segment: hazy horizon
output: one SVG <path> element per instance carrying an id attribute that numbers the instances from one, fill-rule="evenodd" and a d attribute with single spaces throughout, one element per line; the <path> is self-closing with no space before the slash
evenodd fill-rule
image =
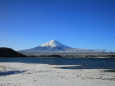
<path id="1" fill-rule="evenodd" d="M 107 49 L 113 51 L 115 51 L 115 39 L 114 41 L 115 34 L 114 36 L 115 30 L 115 0 L 0 0 L 0 13 L 1 11 L 0 18 L 0 47 L 8 47 L 12 48 L 16 50 L 20 50 L 32 48 L 38 46 L 47 42 L 51 40 L 56 40 L 68 46 L 76 48 L 91 49 Z"/>

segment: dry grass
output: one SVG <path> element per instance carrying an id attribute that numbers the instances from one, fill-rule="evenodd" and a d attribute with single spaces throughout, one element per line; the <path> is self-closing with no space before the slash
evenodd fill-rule
<path id="1" fill-rule="evenodd" d="M 2 65 L 0 65 L 0 70 L 6 70 L 6 67 Z"/>
<path id="2" fill-rule="evenodd" d="M 0 68 L 7 68 L 4 66 L 0 66 Z"/>

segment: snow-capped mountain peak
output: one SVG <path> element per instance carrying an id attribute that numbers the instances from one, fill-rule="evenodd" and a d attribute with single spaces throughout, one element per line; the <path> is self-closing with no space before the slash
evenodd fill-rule
<path id="1" fill-rule="evenodd" d="M 71 54 L 69 55 L 73 54 L 77 54 L 76 55 L 80 53 L 81 54 L 85 53 L 84 54 L 90 53 L 89 54 L 95 53 L 94 54 L 104 53 L 102 52 L 104 51 L 93 49 L 86 49 L 72 48 L 61 43 L 55 40 L 50 40 L 50 41 L 46 43 L 36 47 L 29 49 L 19 51 L 19 52 L 24 54 L 27 55 L 41 55 L 56 54 Z"/>
<path id="2" fill-rule="evenodd" d="M 50 47 L 48 46 L 52 47 L 61 46 L 62 47 L 63 46 L 64 47 L 66 45 L 59 43 L 61 42 L 59 42 L 55 40 L 50 40 L 50 41 L 39 46 L 42 47 Z"/>

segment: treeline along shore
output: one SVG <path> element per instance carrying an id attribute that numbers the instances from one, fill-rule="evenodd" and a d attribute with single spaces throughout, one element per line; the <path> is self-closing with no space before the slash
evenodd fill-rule
<path id="1" fill-rule="evenodd" d="M 53 54 L 51 55 L 28 55 L 28 57 L 69 57 L 82 58 L 91 58 L 102 57 L 115 58 L 115 53 L 114 55 L 110 54 L 101 54 L 103 55 L 97 54 L 72 54 L 74 55 L 70 54 L 66 55 L 60 54 Z"/>
<path id="2" fill-rule="evenodd" d="M 72 57 L 85 58 L 91 58 L 102 57 L 115 58 L 115 53 L 114 52 L 110 52 L 96 53 L 69 53 L 71 54 L 67 53 L 57 53 L 47 54 L 33 55 L 25 55 L 14 50 L 10 48 L 2 47 L 0 47 L 0 57 Z"/>

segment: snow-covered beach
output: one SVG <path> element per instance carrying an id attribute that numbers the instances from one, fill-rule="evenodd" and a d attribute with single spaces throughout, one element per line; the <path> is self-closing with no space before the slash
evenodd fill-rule
<path id="1" fill-rule="evenodd" d="M 108 69 L 73 69 L 61 69 L 58 67 L 69 67 L 70 65 L 55 65 L 44 64 L 20 63 L 5 62 L 1 62 L 0 65 L 0 86 L 114 86 L 115 84 L 115 72 L 109 72 L 105 71 Z M 72 65 L 70 66 L 75 66 L 77 65 Z"/>

